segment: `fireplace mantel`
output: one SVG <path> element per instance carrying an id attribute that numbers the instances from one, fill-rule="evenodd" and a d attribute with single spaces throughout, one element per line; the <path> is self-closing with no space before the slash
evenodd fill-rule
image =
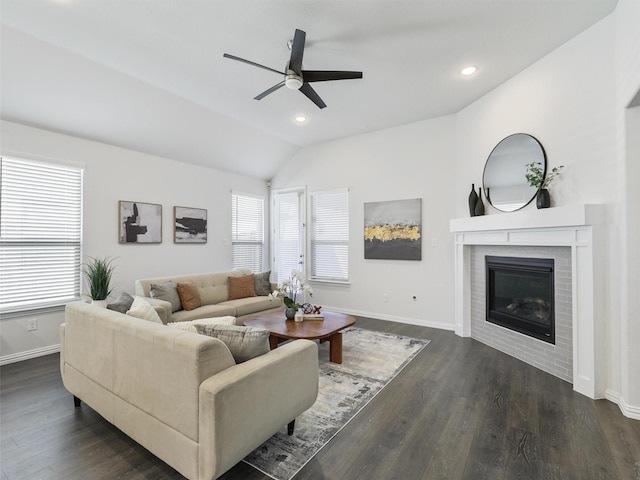
<path id="1" fill-rule="evenodd" d="M 537 210 L 531 210 L 450 220 L 450 231 L 455 234 L 455 333 L 465 337 L 471 335 L 470 307 L 470 249 L 472 245 L 566 246 L 571 248 L 572 276 L 573 379 L 573 389 L 591 398 L 603 398 L 605 387 L 605 335 L 603 289 L 604 254 L 603 249 L 604 205 L 577 205 Z"/>

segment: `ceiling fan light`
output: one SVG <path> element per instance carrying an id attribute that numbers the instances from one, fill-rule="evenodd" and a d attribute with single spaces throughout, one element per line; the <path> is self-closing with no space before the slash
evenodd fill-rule
<path id="1" fill-rule="evenodd" d="M 285 81 L 285 86 L 290 89 L 294 90 L 298 90 L 302 87 L 303 83 L 303 82 L 301 77 L 297 75 L 287 75 Z"/>

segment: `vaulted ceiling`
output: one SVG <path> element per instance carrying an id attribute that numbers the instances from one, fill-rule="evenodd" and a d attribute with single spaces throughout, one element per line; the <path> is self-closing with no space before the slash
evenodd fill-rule
<path id="1" fill-rule="evenodd" d="M 159 156 L 267 179 L 301 147 L 457 112 L 615 10 L 616 0 L 424 0 L 420 1 L 318 0 L 154 0 L 2 0 L 0 4 L 1 34 L 0 113 L 4 119 L 98 141 Z M 252 98 L 283 79 L 273 72 L 223 58 L 225 52 L 283 71 L 290 54 L 287 45 L 296 28 L 306 31 L 305 70 L 356 70 L 364 72 L 364 79 L 316 83 L 312 85 L 328 106 L 321 110 L 299 92 L 282 88 L 258 102 Z M 477 74 L 467 78 L 458 73 L 466 65 L 478 66 Z M 305 115 L 306 123 L 296 124 L 295 115 Z"/>

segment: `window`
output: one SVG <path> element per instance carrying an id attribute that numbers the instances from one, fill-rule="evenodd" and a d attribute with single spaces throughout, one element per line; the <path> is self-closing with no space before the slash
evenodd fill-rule
<path id="1" fill-rule="evenodd" d="M 242 268 L 250 270 L 255 273 L 261 272 L 263 268 L 264 230 L 264 201 L 262 197 L 232 193 L 232 268 L 237 269 Z"/>
<path id="2" fill-rule="evenodd" d="M 2 157 L 0 161 L 0 272 L 0 313 L 17 314 L 41 308 L 57 307 L 80 298 L 81 274 L 82 192 L 82 168 Z"/>
<path id="3" fill-rule="evenodd" d="M 310 279 L 338 282 L 347 282 L 349 278 L 348 264 L 349 248 L 349 226 L 348 189 L 316 192 L 310 195 L 311 224 L 310 239 L 311 268 Z"/>

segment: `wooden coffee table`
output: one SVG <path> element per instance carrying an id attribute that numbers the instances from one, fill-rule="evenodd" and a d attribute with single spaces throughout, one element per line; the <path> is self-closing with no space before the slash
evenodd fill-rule
<path id="1" fill-rule="evenodd" d="M 342 335 L 341 330 L 355 324 L 355 317 L 339 313 L 323 311 L 324 320 L 305 320 L 301 322 L 286 319 L 282 309 L 260 314 L 243 322 L 245 326 L 264 328 L 270 330 L 270 349 L 276 349 L 279 343 L 289 340 L 301 339 L 318 340 L 322 343 L 328 341 L 330 345 L 330 362 L 342 364 Z"/>

